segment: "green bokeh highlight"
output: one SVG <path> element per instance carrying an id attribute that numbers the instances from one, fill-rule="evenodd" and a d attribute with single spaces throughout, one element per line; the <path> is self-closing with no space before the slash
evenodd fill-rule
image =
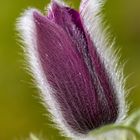
<path id="1" fill-rule="evenodd" d="M 19 139 L 28 136 L 30 132 L 43 135 L 49 140 L 60 140 L 64 139 L 59 134 L 57 130 L 51 126 L 51 123 L 46 115 L 46 111 L 40 101 L 37 89 L 33 85 L 31 78 L 26 72 L 24 63 L 23 58 L 22 49 L 17 41 L 17 37 L 15 29 L 15 24 L 17 18 L 23 10 L 29 7 L 35 7 L 43 10 L 49 1 L 43 0 L 5 0 L 0 2 L 0 140 L 10 140 Z M 125 74 L 127 75 L 131 73 L 135 73 L 127 80 L 127 88 L 131 88 L 131 87 L 136 85 L 135 89 L 131 91 L 129 96 L 128 101 L 133 103 L 130 108 L 130 112 L 134 111 L 135 109 L 140 107 L 140 43 L 140 0 L 113 0 L 108 0 L 103 10 L 104 18 L 105 22 L 110 26 L 110 30 L 111 36 L 116 37 L 116 48 L 121 48 L 122 62 L 125 60 L 129 60 L 125 68 Z M 70 4 L 72 6 L 77 8 L 78 6 L 79 0 L 67 0 Z"/>

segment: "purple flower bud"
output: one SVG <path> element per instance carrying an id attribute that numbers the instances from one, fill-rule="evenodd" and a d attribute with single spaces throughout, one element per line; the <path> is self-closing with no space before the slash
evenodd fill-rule
<path id="1" fill-rule="evenodd" d="M 81 3 L 80 12 L 77 11 L 57 1 L 53 1 L 49 7 L 47 15 L 43 15 L 36 9 L 28 9 L 19 20 L 18 27 L 26 46 L 26 50 L 30 66 L 31 71 L 42 93 L 42 97 L 44 101 L 48 106 L 54 118 L 54 120 L 63 131 L 70 137 L 86 136 L 89 132 L 101 126 L 121 121 L 125 115 L 126 109 L 124 101 L 124 88 L 122 70 L 118 70 L 116 57 L 109 47 L 106 47 L 108 44 L 105 38 L 105 34 L 101 29 L 100 18 L 97 14 L 101 6 L 98 0 L 86 0 Z"/>

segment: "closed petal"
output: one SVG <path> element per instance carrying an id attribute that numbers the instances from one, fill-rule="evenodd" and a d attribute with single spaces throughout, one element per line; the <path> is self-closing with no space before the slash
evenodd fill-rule
<path id="1" fill-rule="evenodd" d="M 81 2 L 80 9 L 80 13 L 83 20 L 83 25 L 84 23 L 85 27 L 90 35 L 91 39 L 94 43 L 94 45 L 97 49 L 97 51 L 100 56 L 101 60 L 104 64 L 104 65 L 114 89 L 116 96 L 119 102 L 119 114 L 117 119 L 116 122 L 121 122 L 126 116 L 128 109 L 125 102 L 125 98 L 126 94 L 125 89 L 125 81 L 123 73 L 123 67 L 119 65 L 119 57 L 115 47 L 115 52 L 114 49 L 114 41 L 111 45 L 108 41 L 109 36 L 108 35 L 106 31 L 103 27 L 103 20 L 102 16 L 100 12 L 106 1 L 107 0 L 82 0 Z"/>

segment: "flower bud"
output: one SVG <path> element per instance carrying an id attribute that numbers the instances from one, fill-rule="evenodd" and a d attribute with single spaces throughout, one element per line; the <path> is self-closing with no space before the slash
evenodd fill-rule
<path id="1" fill-rule="evenodd" d="M 19 20 L 18 28 L 27 47 L 24 49 L 26 50 L 31 71 L 42 93 L 42 97 L 44 101 L 48 106 L 50 111 L 53 116 L 54 120 L 63 131 L 70 137 L 84 137 L 91 131 L 102 126 L 120 121 L 125 113 L 123 80 L 121 74 L 115 66 L 117 62 L 116 57 L 112 57 L 113 53 L 106 48 L 107 43 L 105 41 L 103 31 L 99 37 L 99 34 L 100 28 L 95 20 L 98 19 L 95 14 L 98 10 L 98 8 L 92 9 L 92 3 L 97 0 L 88 0 L 82 4 L 80 13 L 77 11 L 59 2 L 53 0 L 48 10 L 47 15 L 42 15 L 37 9 L 28 9 Z M 89 19 L 93 17 L 87 14 L 92 13 L 95 17 L 88 23 Z"/>

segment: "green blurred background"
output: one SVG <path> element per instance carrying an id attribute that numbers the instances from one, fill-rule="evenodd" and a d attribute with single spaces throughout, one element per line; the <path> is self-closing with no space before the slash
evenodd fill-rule
<path id="1" fill-rule="evenodd" d="M 25 8 L 30 7 L 35 7 L 39 8 L 43 10 L 49 1 L 43 0 L 1 0 L 0 5 L 0 140 L 12 140 L 19 139 L 22 137 L 26 137 L 32 132 L 36 134 L 42 134 L 48 140 L 61 140 L 64 138 L 58 135 L 58 131 L 51 126 L 48 117 L 45 116 L 46 112 L 44 108 L 40 103 L 37 89 L 33 85 L 30 76 L 26 73 L 24 64 L 23 59 L 22 50 L 17 42 L 17 38 L 15 28 L 16 19 Z M 116 37 L 116 48 L 120 47 L 121 49 L 122 61 L 128 60 L 125 69 L 125 75 L 132 73 L 134 74 L 127 80 L 127 88 L 132 88 L 130 87 L 136 86 L 130 93 L 128 99 L 129 103 L 132 103 L 130 108 L 130 112 L 134 111 L 140 107 L 140 0 L 108 0 L 104 8 L 103 13 L 105 16 L 105 20 L 110 26 L 110 31 L 112 36 Z M 69 1 L 73 7 L 77 8 L 80 0 L 69 0 Z"/>

